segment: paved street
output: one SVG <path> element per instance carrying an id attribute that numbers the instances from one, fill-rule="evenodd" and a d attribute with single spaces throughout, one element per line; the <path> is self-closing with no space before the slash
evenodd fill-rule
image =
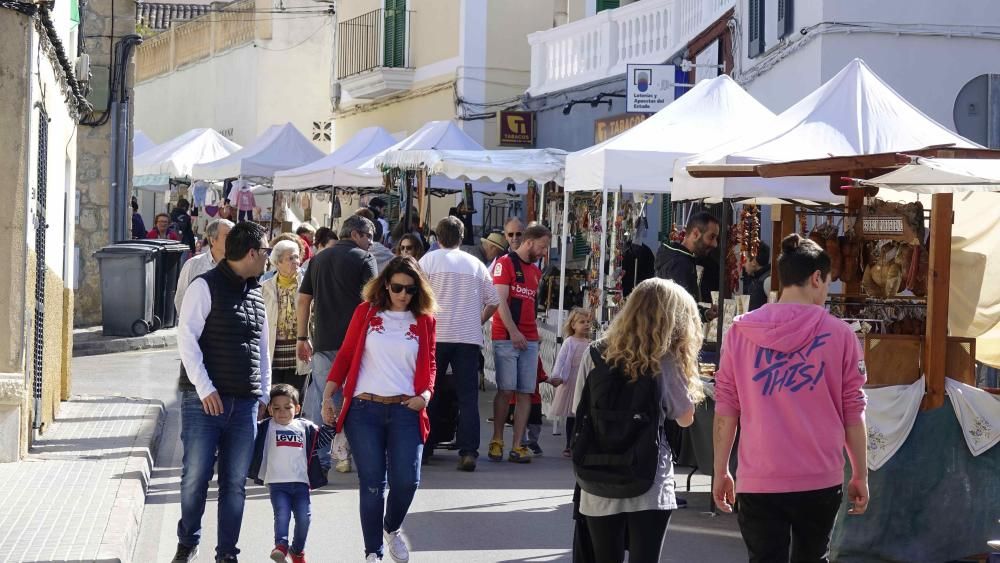
<path id="1" fill-rule="evenodd" d="M 547 455 L 525 466 L 482 461 L 474 474 L 455 471 L 453 452 L 442 452 L 424 471 L 421 486 L 404 526 L 411 539 L 414 561 L 459 562 L 570 561 L 571 529 L 571 462 L 559 456 L 562 437 L 554 437 L 547 425 L 542 443 Z M 176 545 L 181 457 L 176 380 L 178 356 L 174 349 L 77 358 L 74 363 L 74 393 L 117 394 L 161 399 L 167 407 L 167 422 L 154 469 L 134 561 L 169 561 Z M 740 561 L 746 558 L 734 516 L 712 517 L 701 512 L 708 507 L 707 478 L 697 477 L 693 493 L 687 495 L 693 508 L 676 512 L 669 529 L 661 561 Z M 363 559 L 355 474 L 342 475 L 332 472 L 330 485 L 313 494 L 313 524 L 306 552 L 312 561 L 359 561 Z M 240 547 L 244 561 L 264 561 L 272 545 L 272 512 L 265 488 L 250 485 Z M 202 561 L 210 560 L 216 532 L 215 517 L 216 490 L 212 486 L 204 522 Z"/>

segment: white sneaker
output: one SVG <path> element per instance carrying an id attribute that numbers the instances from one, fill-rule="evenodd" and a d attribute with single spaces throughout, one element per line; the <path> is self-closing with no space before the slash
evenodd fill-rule
<path id="1" fill-rule="evenodd" d="M 350 473 L 352 470 L 352 464 L 350 458 L 342 460 L 337 462 L 335 467 L 337 472 L 342 473 Z"/>
<path id="2" fill-rule="evenodd" d="M 409 560 L 409 549 L 405 537 L 400 529 L 393 532 L 384 532 L 384 537 L 388 550 L 389 555 L 397 563 L 407 563 Z"/>
<path id="3" fill-rule="evenodd" d="M 375 553 L 367 555 L 367 556 L 365 560 L 365 563 L 377 563 L 381 561 Z"/>

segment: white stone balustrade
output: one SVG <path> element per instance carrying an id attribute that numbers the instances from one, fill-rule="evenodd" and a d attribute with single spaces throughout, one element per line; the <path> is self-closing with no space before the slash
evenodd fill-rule
<path id="1" fill-rule="evenodd" d="M 629 63 L 664 63 L 735 5 L 735 0 L 642 0 L 617 9 L 603 11 L 593 16 L 528 36 L 532 55 L 530 94 L 535 96 L 584 84 L 624 73 Z"/>

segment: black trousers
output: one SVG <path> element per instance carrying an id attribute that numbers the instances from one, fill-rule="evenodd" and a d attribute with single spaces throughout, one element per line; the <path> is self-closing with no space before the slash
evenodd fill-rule
<path id="1" fill-rule="evenodd" d="M 666 530 L 672 511 L 668 510 L 648 510 L 639 512 L 621 513 L 609 516 L 593 517 L 589 516 L 585 517 L 593 551 L 594 560 L 601 563 L 622 563 L 627 544 L 629 555 L 629 563 L 658 563 Z"/>
<path id="2" fill-rule="evenodd" d="M 829 561 L 831 537 L 836 517 L 843 500 L 842 485 L 825 489 L 788 493 L 741 493 L 736 496 L 739 508 L 738 521 L 751 563 L 825 563 Z"/>

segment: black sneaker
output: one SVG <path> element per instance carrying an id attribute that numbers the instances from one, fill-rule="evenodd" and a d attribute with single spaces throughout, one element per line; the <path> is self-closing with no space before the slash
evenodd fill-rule
<path id="1" fill-rule="evenodd" d="M 216 557 L 216 563 L 238 563 L 238 559 L 236 555 L 228 555 L 220 557 Z"/>
<path id="2" fill-rule="evenodd" d="M 533 455 L 538 456 L 543 456 L 543 451 L 541 447 L 540 447 L 538 443 L 531 443 L 526 446 L 532 451 Z"/>
<path id="3" fill-rule="evenodd" d="M 175 555 L 172 560 L 172 563 L 187 563 L 196 559 L 199 553 L 199 548 L 197 545 L 193 546 L 187 546 L 179 543 Z"/>
<path id="4" fill-rule="evenodd" d="M 468 455 L 461 456 L 458 464 L 457 469 L 461 471 L 471 472 L 475 471 L 477 462 L 476 456 Z"/>

